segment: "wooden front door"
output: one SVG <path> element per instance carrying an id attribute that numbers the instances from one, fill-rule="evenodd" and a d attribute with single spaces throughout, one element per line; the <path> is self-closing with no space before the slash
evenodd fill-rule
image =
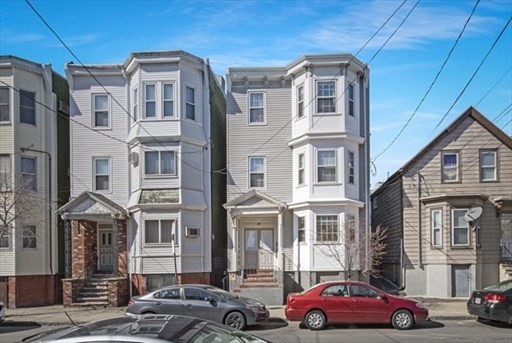
<path id="1" fill-rule="evenodd" d="M 114 257 L 113 240 L 113 233 L 112 229 L 99 228 L 98 233 L 98 250 L 99 254 L 98 259 L 99 260 L 98 267 L 98 272 L 113 272 Z"/>
<path id="2" fill-rule="evenodd" d="M 263 269 L 272 270 L 274 266 L 274 246 L 273 229 L 245 229 L 245 269 Z"/>

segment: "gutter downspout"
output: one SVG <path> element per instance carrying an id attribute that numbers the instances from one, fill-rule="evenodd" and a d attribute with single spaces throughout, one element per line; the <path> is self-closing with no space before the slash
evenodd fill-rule
<path id="1" fill-rule="evenodd" d="M 422 195 L 421 182 L 422 176 L 419 172 L 417 173 L 418 177 L 418 250 L 419 268 L 423 269 L 422 256 L 422 221 L 421 200 L 421 193 Z"/>

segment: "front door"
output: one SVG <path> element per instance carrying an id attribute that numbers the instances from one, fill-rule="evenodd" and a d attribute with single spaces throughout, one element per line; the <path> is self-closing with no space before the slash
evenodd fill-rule
<path id="1" fill-rule="evenodd" d="M 471 282 L 469 265 L 452 265 L 452 297 L 468 297 L 470 294 L 470 280 Z"/>
<path id="2" fill-rule="evenodd" d="M 269 270 L 273 269 L 274 263 L 274 252 L 273 248 L 274 244 L 273 233 L 273 229 L 245 229 L 245 269 L 264 269 Z"/>
<path id="3" fill-rule="evenodd" d="M 112 229 L 104 229 L 100 228 L 98 231 L 99 260 L 98 267 L 98 271 L 106 273 L 107 272 L 113 272 L 114 253 L 113 244 L 113 239 L 112 241 L 113 234 Z"/>

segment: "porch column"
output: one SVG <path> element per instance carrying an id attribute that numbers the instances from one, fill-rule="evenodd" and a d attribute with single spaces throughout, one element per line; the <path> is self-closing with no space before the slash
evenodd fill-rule
<path id="1" fill-rule="evenodd" d="M 277 250 L 278 256 L 278 268 L 282 271 L 284 272 L 284 266 L 283 245 L 283 216 L 282 211 L 279 211 L 278 218 L 278 238 L 277 242 L 278 244 L 278 252 Z"/>
<path id="2" fill-rule="evenodd" d="M 72 250 L 71 243 L 72 245 L 71 234 L 71 227 L 70 220 L 65 220 L 64 228 L 65 232 L 64 239 L 64 250 L 65 258 L 65 278 L 69 278 L 71 277 L 71 273 L 72 267 L 71 269 L 72 261 Z"/>
<path id="3" fill-rule="evenodd" d="M 113 271 L 113 275 L 118 275 L 118 271 L 119 247 L 119 233 L 118 222 L 114 217 L 113 220 L 113 227 L 112 240 L 114 244 L 113 245 L 113 267 L 112 265 Z"/>

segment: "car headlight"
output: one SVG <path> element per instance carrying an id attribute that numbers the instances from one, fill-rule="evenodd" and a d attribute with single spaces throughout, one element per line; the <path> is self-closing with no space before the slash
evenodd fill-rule
<path id="1" fill-rule="evenodd" d="M 262 306 L 258 304 L 248 304 L 246 307 L 250 310 L 254 312 L 259 312 L 263 310 L 263 306 Z"/>
<path id="2" fill-rule="evenodd" d="M 421 309 L 428 310 L 428 308 L 422 303 L 418 302 L 414 305 L 417 305 L 415 306 Z"/>

